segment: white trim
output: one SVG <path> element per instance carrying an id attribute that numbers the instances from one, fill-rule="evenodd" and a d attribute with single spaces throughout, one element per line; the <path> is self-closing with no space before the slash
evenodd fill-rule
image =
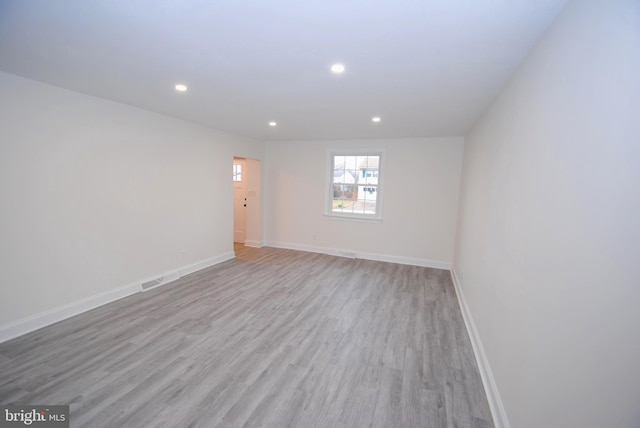
<path id="1" fill-rule="evenodd" d="M 442 261 L 396 256 L 374 253 L 360 252 L 349 250 L 324 247 L 302 244 L 274 241 L 269 241 L 264 245 L 271 247 L 297 250 L 324 254 L 342 257 L 355 258 L 378 261 L 432 268 L 449 270 L 451 267 L 451 263 Z"/>
<path id="2" fill-rule="evenodd" d="M 449 270 L 451 267 L 451 263 L 440 261 L 425 259 L 412 258 L 387 255 L 372 253 L 362 253 L 358 253 L 358 258 L 393 263 L 440 269 Z"/>
<path id="3" fill-rule="evenodd" d="M 467 303 L 458 278 L 455 269 L 451 268 L 451 276 L 458 299 L 465 324 L 469 335 L 485 390 L 495 426 L 497 428 L 510 428 L 508 418 L 486 355 L 476 326 Z"/>
<path id="4" fill-rule="evenodd" d="M 251 240 L 245 240 L 244 245 L 248 247 L 258 248 L 262 248 L 263 247 L 263 243 L 259 241 Z"/>
<path id="5" fill-rule="evenodd" d="M 224 253 L 214 257 L 199 261 L 189 265 L 182 267 L 177 270 L 181 276 L 185 276 L 192 273 L 212 266 L 234 258 L 236 257 L 233 251 L 230 252 Z"/>
<path id="6" fill-rule="evenodd" d="M 141 284 L 155 279 L 168 278 L 158 285 L 164 285 L 173 281 L 178 278 L 233 258 L 235 257 L 233 252 L 228 252 L 218 256 L 203 260 L 154 277 L 139 281 L 111 290 L 73 302 L 0 326 L 0 343 L 63 320 L 98 307 L 142 291 Z"/>
<path id="7" fill-rule="evenodd" d="M 339 221 L 342 220 L 359 222 L 376 223 L 380 223 L 384 220 L 381 218 L 365 217 L 362 215 L 353 215 L 346 213 L 325 213 L 324 216 L 329 220 L 335 220 Z"/>
<path id="8" fill-rule="evenodd" d="M 141 282 L 137 282 L 92 296 L 61 306 L 0 326 L 0 343 L 30 332 L 46 326 L 82 313 L 103 305 L 139 292 L 141 291 Z"/>
<path id="9" fill-rule="evenodd" d="M 325 199 L 323 213 L 328 218 L 333 219 L 375 222 L 383 222 L 383 213 L 384 177 L 386 169 L 386 150 L 381 148 L 375 149 L 355 149 L 351 150 L 339 149 L 328 149 L 326 155 Z M 378 177 L 376 196 L 376 214 L 343 213 L 333 212 L 331 208 L 333 199 L 334 160 L 336 156 L 379 156 Z"/>

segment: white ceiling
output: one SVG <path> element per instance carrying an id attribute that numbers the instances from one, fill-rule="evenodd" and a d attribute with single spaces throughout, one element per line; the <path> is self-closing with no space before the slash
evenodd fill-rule
<path id="1" fill-rule="evenodd" d="M 0 0 L 0 70 L 44 82 L 188 120 L 236 134 L 263 140 L 372 138 L 464 135 L 496 96 L 539 37 L 559 13 L 567 0 L 131 0 Z M 333 62 L 344 62 L 347 72 L 334 76 L 328 69 Z M 189 85 L 188 93 L 177 94 L 173 86 L 179 82 Z M 383 118 L 377 125 L 370 121 L 374 114 Z M 274 129 L 267 125 L 271 119 L 279 123 Z"/>

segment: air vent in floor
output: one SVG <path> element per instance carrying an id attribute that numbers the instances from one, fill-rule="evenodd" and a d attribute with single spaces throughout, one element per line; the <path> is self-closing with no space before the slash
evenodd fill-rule
<path id="1" fill-rule="evenodd" d="M 141 286 L 142 290 L 145 291 L 155 287 L 169 283 L 180 278 L 180 274 L 176 271 L 167 273 L 161 277 L 142 283 Z"/>

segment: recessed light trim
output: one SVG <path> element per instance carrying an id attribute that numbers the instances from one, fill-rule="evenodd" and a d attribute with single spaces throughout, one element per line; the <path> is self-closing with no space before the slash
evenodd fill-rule
<path id="1" fill-rule="evenodd" d="M 175 86 L 175 90 L 179 92 L 186 92 L 188 88 L 185 84 L 176 84 Z"/>
<path id="2" fill-rule="evenodd" d="M 273 121 L 270 121 L 269 124 L 270 127 L 274 127 L 277 126 L 277 122 Z"/>
<path id="3" fill-rule="evenodd" d="M 375 123 L 379 123 L 381 120 L 382 119 L 378 116 L 374 116 L 371 120 Z"/>
<path id="4" fill-rule="evenodd" d="M 338 63 L 331 65 L 331 71 L 336 74 L 340 74 L 344 72 L 345 70 L 345 66 L 342 64 Z"/>

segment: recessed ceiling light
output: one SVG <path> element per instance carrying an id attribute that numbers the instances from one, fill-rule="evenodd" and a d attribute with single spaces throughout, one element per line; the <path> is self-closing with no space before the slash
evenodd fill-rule
<path id="1" fill-rule="evenodd" d="M 333 64 L 331 67 L 331 71 L 334 73 L 339 74 L 345 71 L 345 67 L 343 64 L 339 64 Z"/>
<path id="2" fill-rule="evenodd" d="M 272 122 L 269 122 L 269 126 L 274 127 L 278 124 L 274 121 L 270 121 Z"/>
<path id="3" fill-rule="evenodd" d="M 381 120 L 381 118 L 377 116 L 376 116 L 372 118 L 372 121 L 376 123 L 380 122 Z"/>
<path id="4" fill-rule="evenodd" d="M 175 90 L 179 92 L 186 92 L 188 88 L 186 85 L 182 84 L 176 84 L 175 86 Z"/>

